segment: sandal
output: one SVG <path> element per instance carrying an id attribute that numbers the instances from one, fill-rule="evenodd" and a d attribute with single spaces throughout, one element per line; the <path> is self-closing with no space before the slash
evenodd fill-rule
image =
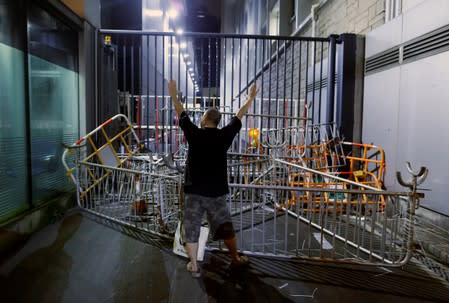
<path id="1" fill-rule="evenodd" d="M 193 271 L 192 267 L 192 263 L 190 262 L 188 262 L 187 266 L 187 270 L 190 272 L 192 277 L 195 278 L 200 278 L 201 276 L 201 271 L 199 265 L 197 271 Z"/>
<path id="2" fill-rule="evenodd" d="M 240 255 L 238 261 L 232 261 L 230 267 L 233 268 L 240 268 L 244 267 L 249 266 L 249 259 L 248 257 L 244 255 Z"/>

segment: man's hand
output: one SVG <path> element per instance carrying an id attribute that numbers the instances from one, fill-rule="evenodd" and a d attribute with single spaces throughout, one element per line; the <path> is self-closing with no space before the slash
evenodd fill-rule
<path id="1" fill-rule="evenodd" d="M 168 84 L 168 89 L 170 97 L 171 96 L 174 107 L 176 112 L 177 112 L 178 116 L 184 111 L 184 109 L 181 103 L 178 99 L 178 92 L 175 80 L 170 80 Z"/>
<path id="2" fill-rule="evenodd" d="M 178 95 L 178 91 L 176 85 L 176 81 L 174 80 L 170 80 L 168 84 L 169 95 L 173 98 L 173 97 L 177 97 Z"/>
<path id="3" fill-rule="evenodd" d="M 247 100 L 241 107 L 236 114 L 237 117 L 241 120 L 248 110 L 252 102 L 255 98 L 257 94 L 257 86 L 255 81 L 252 86 L 250 88 L 249 95 L 247 96 Z"/>
<path id="4" fill-rule="evenodd" d="M 256 96 L 258 91 L 257 92 L 257 87 L 255 81 L 254 84 L 250 87 L 250 91 L 248 97 L 248 99 L 254 100 Z"/>

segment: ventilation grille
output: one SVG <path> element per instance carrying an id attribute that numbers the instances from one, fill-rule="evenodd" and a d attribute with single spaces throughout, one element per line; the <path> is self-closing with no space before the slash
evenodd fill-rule
<path id="1" fill-rule="evenodd" d="M 378 70 L 382 70 L 395 65 L 399 64 L 399 47 L 397 47 L 393 49 L 390 49 L 380 54 L 371 57 L 366 60 L 366 64 L 365 69 L 366 73 L 372 72 Z"/>
<path id="2" fill-rule="evenodd" d="M 314 89 L 315 91 L 318 90 L 323 89 L 327 87 L 327 80 L 328 82 L 327 76 L 326 76 L 321 79 L 321 80 L 319 79 L 313 83 L 309 83 L 306 88 L 308 93 L 313 91 Z M 335 84 L 339 83 L 339 81 L 338 74 L 335 74 L 334 78 Z"/>
<path id="3" fill-rule="evenodd" d="M 438 53 L 443 52 L 449 49 L 449 25 L 444 27 L 404 44 L 403 55 L 403 61 L 409 61 L 414 59 L 418 59 L 423 57 L 427 57 Z"/>
<path id="4" fill-rule="evenodd" d="M 368 73 L 376 72 L 390 68 L 400 64 L 408 63 L 427 57 L 449 50 L 449 25 L 447 25 L 438 29 L 416 38 L 401 45 L 392 48 L 374 56 L 367 58 L 365 68 L 365 72 Z"/>

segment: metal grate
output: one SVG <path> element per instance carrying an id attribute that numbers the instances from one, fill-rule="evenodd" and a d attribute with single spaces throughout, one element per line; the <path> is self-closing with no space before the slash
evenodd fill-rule
<path id="1" fill-rule="evenodd" d="M 419 37 L 405 44 L 403 48 L 403 61 L 413 61 L 423 57 L 427 57 L 444 51 L 449 50 L 449 26 L 446 26 Z"/>
<path id="2" fill-rule="evenodd" d="M 365 68 L 365 73 L 371 73 L 387 69 L 404 63 L 408 63 L 449 50 L 449 25 L 448 25 L 418 37 L 401 45 L 396 46 L 376 55 L 367 58 Z"/>
<path id="3" fill-rule="evenodd" d="M 378 54 L 371 57 L 366 60 L 366 64 L 365 69 L 366 73 L 386 69 L 399 64 L 399 57 L 400 59 L 399 51 L 399 47 L 395 47 L 395 48 L 390 49 Z"/>

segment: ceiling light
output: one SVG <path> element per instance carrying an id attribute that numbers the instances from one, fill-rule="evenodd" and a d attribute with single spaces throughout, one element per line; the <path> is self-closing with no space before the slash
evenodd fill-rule
<path id="1" fill-rule="evenodd" d="M 190 67 L 188 70 L 191 71 L 193 71 L 193 68 Z"/>
<path id="2" fill-rule="evenodd" d="M 183 49 L 187 47 L 187 45 L 184 41 L 183 43 L 180 43 L 180 48 L 184 48 Z"/>
<path id="3" fill-rule="evenodd" d="M 187 61 L 186 63 L 187 65 L 191 65 L 191 61 Z"/>
<path id="4" fill-rule="evenodd" d="M 178 35 L 182 35 L 183 33 L 183 29 L 182 28 L 178 28 L 176 32 Z"/>
<path id="5" fill-rule="evenodd" d="M 198 14 L 197 17 L 200 18 L 205 18 L 205 15 L 203 14 Z"/>
<path id="6" fill-rule="evenodd" d="M 183 55 L 185 59 L 186 58 L 189 57 L 189 54 L 187 53 Z M 189 60 L 188 62 L 190 62 Z"/>
<path id="7" fill-rule="evenodd" d="M 150 9 L 146 9 L 144 13 L 145 13 L 145 16 L 152 17 L 161 17 L 163 14 L 164 13 L 160 10 Z"/>

